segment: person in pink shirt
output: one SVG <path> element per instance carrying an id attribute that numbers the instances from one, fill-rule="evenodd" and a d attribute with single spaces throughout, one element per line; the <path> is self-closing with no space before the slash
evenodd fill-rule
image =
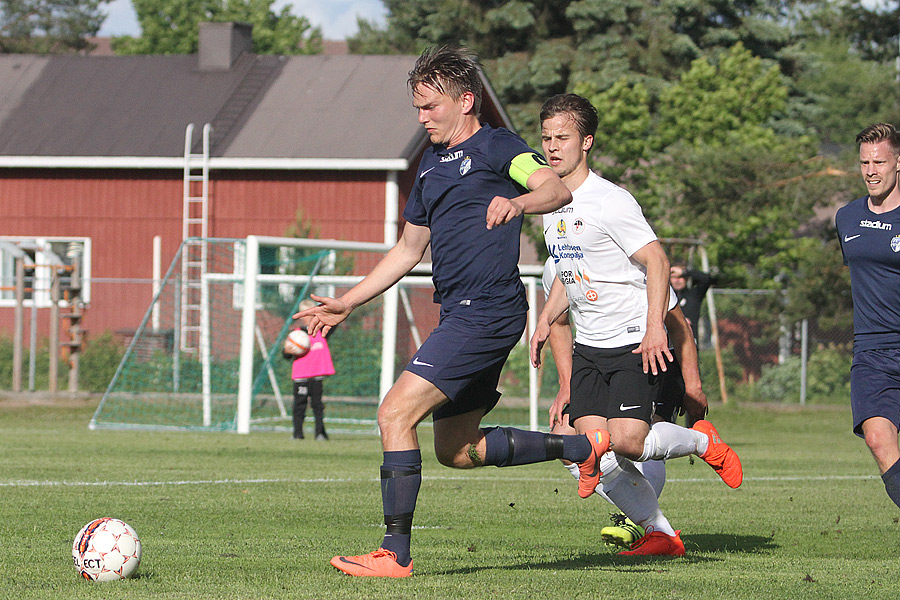
<path id="1" fill-rule="evenodd" d="M 310 349 L 305 355 L 297 356 L 290 351 L 295 347 L 285 340 L 284 356 L 293 360 L 291 377 L 293 382 L 293 439 L 304 439 L 303 424 L 308 404 L 311 403 L 315 422 L 315 440 L 320 441 L 329 440 L 324 425 L 323 381 L 325 377 L 335 374 L 334 368 L 328 344 L 322 333 L 318 332 L 310 338 Z M 301 310 L 317 305 L 310 300 L 304 300 L 300 305 Z M 306 324 L 303 319 L 298 319 L 298 328 L 305 330 Z"/>

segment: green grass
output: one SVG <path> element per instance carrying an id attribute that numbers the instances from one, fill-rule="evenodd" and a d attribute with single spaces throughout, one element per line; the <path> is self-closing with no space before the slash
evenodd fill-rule
<path id="1" fill-rule="evenodd" d="M 619 558 L 597 540 L 599 529 L 608 522 L 609 506 L 597 499 L 579 500 L 572 477 L 557 464 L 456 472 L 436 464 L 431 447 L 431 429 L 422 429 L 425 478 L 416 511 L 413 544 L 415 576 L 406 580 L 355 579 L 341 575 L 327 564 L 332 555 L 364 553 L 377 547 L 383 532 L 378 474 L 382 451 L 376 437 L 335 435 L 330 442 L 294 441 L 285 433 L 226 434 L 89 431 L 86 427 L 94 405 L 28 405 L 0 402 L 0 598 L 167 598 L 256 598 L 441 599 L 450 598 L 783 599 L 895 598 L 899 597 L 900 511 L 889 501 L 864 443 L 849 432 L 849 411 L 844 407 L 819 407 L 805 410 L 760 406 L 713 406 L 712 419 L 741 455 L 746 480 L 739 490 L 728 489 L 702 461 L 671 460 L 661 505 L 674 526 L 682 529 L 688 555 L 675 560 Z M 96 585 L 79 579 L 69 558 L 72 538 L 83 524 L 98 516 L 114 516 L 129 522 L 142 538 L 144 554 L 136 579 Z"/>

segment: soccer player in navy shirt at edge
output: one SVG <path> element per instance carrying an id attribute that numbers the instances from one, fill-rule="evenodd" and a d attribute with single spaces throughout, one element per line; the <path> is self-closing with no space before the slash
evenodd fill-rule
<path id="1" fill-rule="evenodd" d="M 900 167 L 900 133 L 890 124 L 880 123 L 869 126 L 857 135 L 860 169 L 869 194 L 844 205 L 836 214 L 835 222 L 845 264 L 850 270 L 853 306 L 854 340 L 851 374 L 851 400 L 854 434 L 864 438 L 877 464 L 888 495 L 900 508 L 900 445 L 897 440 L 900 423 L 900 298 L 900 191 L 897 184 Z"/>
<path id="2" fill-rule="evenodd" d="M 398 242 L 363 280 L 340 298 L 311 296 L 321 305 L 295 314 L 295 318 L 309 317 L 308 332 L 327 331 L 348 317 L 352 310 L 384 292 L 417 265 L 431 244 L 435 298 L 442 308 L 439 325 L 427 338 L 383 400 L 377 414 L 384 454 L 380 474 L 386 532 L 380 548 L 365 555 L 333 557 L 331 565 L 352 576 L 403 577 L 411 575 L 410 534 L 421 478 L 421 457 L 416 428 L 428 415 L 433 415 L 435 452 L 442 465 L 464 469 L 489 465 L 509 466 L 563 459 L 578 463 L 585 485 L 596 487 L 600 475 L 596 464 L 609 447 L 608 433 L 601 429 L 581 435 L 556 435 L 504 427 L 482 429 L 479 422 L 499 401 L 497 386 L 503 364 L 525 329 L 527 304 L 517 265 L 522 214 L 552 212 L 571 201 L 571 194 L 541 156 L 515 134 L 480 123 L 479 115 L 482 87 L 477 59 L 465 49 L 448 46 L 426 50 L 418 59 L 407 80 L 419 121 L 428 132 L 432 146 L 424 152 L 404 215 L 407 222 Z"/>

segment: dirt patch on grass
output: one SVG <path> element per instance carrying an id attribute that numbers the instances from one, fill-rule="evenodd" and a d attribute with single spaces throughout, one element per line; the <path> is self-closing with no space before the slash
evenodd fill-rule
<path id="1" fill-rule="evenodd" d="M 60 406 L 79 407 L 97 405 L 102 397 L 102 394 L 61 392 L 51 393 L 46 391 L 22 392 L 0 391 L 0 409 L 7 408 L 18 408 L 28 406 Z"/>

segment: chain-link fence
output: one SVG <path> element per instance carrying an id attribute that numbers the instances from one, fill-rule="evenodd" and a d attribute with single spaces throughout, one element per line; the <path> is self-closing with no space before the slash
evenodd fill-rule
<path id="1" fill-rule="evenodd" d="M 698 328 L 702 382 L 709 401 L 736 400 L 789 403 L 824 403 L 849 401 L 853 333 L 852 326 L 834 327 L 812 315 L 800 321 L 787 320 L 781 311 L 782 299 L 778 293 L 767 290 L 712 289 L 717 328 L 712 327 L 708 302 L 704 302 L 702 318 Z M 718 333 L 718 351 L 713 342 Z"/>

